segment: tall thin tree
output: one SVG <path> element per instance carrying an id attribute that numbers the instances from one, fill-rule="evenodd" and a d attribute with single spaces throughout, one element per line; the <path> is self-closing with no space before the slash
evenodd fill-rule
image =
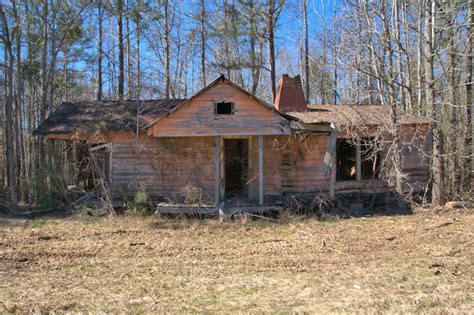
<path id="1" fill-rule="evenodd" d="M 427 104 L 430 117 L 436 122 L 438 117 L 435 95 L 434 66 L 434 59 L 435 55 L 434 51 L 435 31 L 436 1 L 434 0 L 425 0 L 425 44 L 424 42 L 426 60 L 425 65 L 426 99 L 426 104 Z M 432 188 L 431 190 L 432 204 L 436 206 L 441 205 L 444 200 L 444 169 L 442 157 L 443 151 L 442 143 L 443 139 L 440 127 L 441 126 L 435 125 L 431 128 L 432 146 L 432 168 L 431 166 L 432 174 Z"/>
<path id="2" fill-rule="evenodd" d="M 119 54 L 118 58 L 119 64 L 119 68 L 118 89 L 118 94 L 119 100 L 124 100 L 124 52 L 123 29 L 123 0 L 117 0 L 117 16 L 118 30 Z"/>
<path id="3" fill-rule="evenodd" d="M 13 111 L 14 91 L 14 67 L 15 57 L 13 51 L 13 42 L 15 35 L 15 31 L 11 32 L 5 12 L 1 3 L 0 6 L 0 16 L 2 24 L 2 31 L 0 37 L 4 45 L 6 55 L 5 56 L 7 63 L 7 86 L 5 106 L 6 130 L 5 136 L 6 144 L 7 179 L 9 190 L 10 200 L 13 204 L 17 204 L 16 177 L 16 173 L 14 157 L 14 145 L 13 140 L 14 136 L 14 115 Z"/>
<path id="4" fill-rule="evenodd" d="M 103 13 L 104 11 L 102 7 L 102 0 L 98 0 L 98 39 L 97 56 L 98 54 L 97 61 L 98 72 L 97 91 L 97 100 L 101 102 L 103 95 L 103 40 Z"/>

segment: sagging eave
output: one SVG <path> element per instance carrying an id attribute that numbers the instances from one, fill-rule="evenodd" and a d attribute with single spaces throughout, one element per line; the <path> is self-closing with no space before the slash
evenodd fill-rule
<path id="1" fill-rule="evenodd" d="M 110 136 L 105 133 L 98 134 L 96 133 L 58 133 L 54 134 L 47 134 L 43 136 L 46 140 L 52 140 L 75 141 L 84 141 L 90 144 L 98 144 L 110 142 Z"/>
<path id="2" fill-rule="evenodd" d="M 315 124 L 311 124 L 305 123 L 298 121 L 291 121 L 290 123 L 290 127 L 292 131 L 297 132 L 304 132 L 319 133 L 328 134 L 332 132 L 334 128 L 330 126 L 333 124 L 318 124 L 320 123 Z"/>
<path id="3" fill-rule="evenodd" d="M 86 141 L 91 138 L 91 134 L 77 133 L 48 133 L 50 134 L 40 135 L 39 136 L 46 138 L 44 139 L 56 140 L 60 140 L 81 141 Z"/>

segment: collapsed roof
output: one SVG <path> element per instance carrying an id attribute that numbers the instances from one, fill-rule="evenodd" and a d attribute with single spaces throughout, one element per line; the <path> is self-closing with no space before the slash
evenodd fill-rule
<path id="1" fill-rule="evenodd" d="M 185 99 L 157 99 L 159 100 L 121 101 L 97 101 L 63 102 L 34 132 L 35 135 L 62 134 L 81 134 L 92 133 L 100 131 L 116 131 L 137 130 L 137 121 L 139 129 L 154 120 L 161 117 L 169 112 L 178 105 L 186 101 Z"/>

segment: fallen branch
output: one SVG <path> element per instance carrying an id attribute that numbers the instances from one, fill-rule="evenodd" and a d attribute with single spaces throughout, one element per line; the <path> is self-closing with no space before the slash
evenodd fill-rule
<path id="1" fill-rule="evenodd" d="M 254 214 L 246 212 L 243 212 L 242 214 L 250 216 L 259 218 L 264 219 L 271 221 L 274 221 L 279 222 L 279 220 L 267 217 Z"/>

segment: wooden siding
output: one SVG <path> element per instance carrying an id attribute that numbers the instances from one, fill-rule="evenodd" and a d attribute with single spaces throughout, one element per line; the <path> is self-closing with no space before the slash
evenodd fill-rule
<path id="1" fill-rule="evenodd" d="M 408 177 L 407 183 L 404 188 L 407 191 L 412 189 L 417 190 L 423 189 L 427 182 L 429 171 L 429 157 L 431 153 L 431 150 L 429 146 L 428 136 L 429 130 L 428 126 L 406 125 L 401 130 L 401 135 L 403 146 L 402 150 L 403 162 L 403 173 L 407 175 Z"/>
<path id="2" fill-rule="evenodd" d="M 303 139 L 294 137 L 282 147 L 281 156 L 281 184 L 283 193 L 298 193 L 324 191 L 329 190 L 330 180 L 330 173 L 326 176 L 323 171 L 324 162 L 324 158 L 329 142 L 329 135 L 310 135 Z M 405 187 L 406 190 L 420 190 L 425 185 L 428 173 L 428 161 L 425 154 L 429 151 L 427 139 L 427 128 L 420 128 L 416 126 L 407 126 L 401 130 L 403 145 L 404 166 L 403 171 L 408 177 Z M 382 191 L 388 188 L 387 183 L 381 179 L 373 181 L 371 180 L 349 181 L 337 181 L 335 187 L 335 191 L 374 191 L 372 190 Z M 279 142 L 285 143 L 283 138 L 280 137 Z M 278 173 L 277 168 L 274 172 Z"/>
<path id="3" fill-rule="evenodd" d="M 137 141 L 131 136 L 126 136 L 122 134 L 117 134 L 111 136 L 113 145 L 111 168 L 112 190 L 117 195 L 122 187 L 126 187 L 131 191 L 136 191 L 142 186 L 150 195 L 170 197 L 180 192 L 185 185 L 191 185 L 202 189 L 203 197 L 212 201 L 214 188 L 214 137 L 186 138 L 152 138 L 144 135 Z"/>
<path id="4" fill-rule="evenodd" d="M 329 176 L 325 176 L 323 172 L 324 158 L 329 142 L 329 136 L 323 135 L 310 135 L 303 139 L 293 138 L 290 142 L 281 142 L 285 144 L 282 149 L 282 191 L 285 193 L 310 192 L 321 190 L 327 190 L 329 187 Z"/>
<path id="5" fill-rule="evenodd" d="M 277 138 L 273 136 L 263 136 L 263 174 L 264 182 L 263 180 L 264 194 L 266 196 L 277 196 L 282 194 L 282 187 L 281 183 L 282 179 L 281 172 L 281 151 L 278 144 Z M 258 198 L 258 179 L 254 177 L 258 175 L 258 137 L 251 137 L 251 143 L 249 173 L 249 178 L 255 178 L 249 185 L 249 196 L 253 198 Z"/>
<path id="6" fill-rule="evenodd" d="M 110 133 L 104 142 L 112 141 L 113 145 L 111 168 L 112 189 L 117 195 L 120 186 L 128 187 L 129 191 L 136 191 L 143 186 L 151 196 L 172 197 L 180 192 L 184 186 L 188 184 L 201 189 L 206 200 L 214 200 L 215 176 L 215 137 L 170 137 L 156 138 L 142 134 L 137 142 L 132 133 Z M 268 136 L 263 137 L 263 180 L 265 196 L 279 196 L 283 194 L 314 192 L 327 192 L 330 184 L 330 174 L 323 174 L 324 158 L 329 141 L 329 135 L 310 135 L 303 138 L 296 136 Z M 427 130 L 411 129 L 407 128 L 403 133 L 404 172 L 409 176 L 409 187 L 419 189 L 423 187 L 428 173 L 428 162 L 423 151 L 415 148 L 419 146 L 427 149 L 428 145 L 426 140 Z M 258 199 L 258 168 L 258 136 L 249 136 L 249 179 L 254 178 L 248 185 L 249 197 Z M 388 185 L 382 180 L 363 180 L 359 181 L 336 181 L 336 191 L 364 191 L 371 192 L 374 188 L 378 191 L 386 190 Z"/>
<path id="7" fill-rule="evenodd" d="M 220 83 L 199 95 L 188 103 L 175 111 L 168 116 L 161 119 L 150 129 L 149 134 L 159 137 L 234 135 L 254 135 L 289 134 L 289 122 L 278 114 L 268 107 L 227 83 Z M 214 102 L 223 100 L 235 103 L 235 113 L 232 115 L 218 115 L 214 113 Z"/>
<path id="8" fill-rule="evenodd" d="M 112 190 L 115 195 L 119 194 L 121 189 L 125 188 L 134 193 L 142 186 L 152 196 L 172 197 L 180 192 L 184 186 L 188 184 L 201 189 L 205 198 L 209 200 L 213 200 L 215 176 L 215 137 L 173 137 L 157 138 L 144 135 L 137 141 L 131 133 L 110 133 L 105 141 L 112 140 L 111 176 Z M 263 168 L 264 186 L 264 196 L 270 196 L 281 195 L 281 152 L 275 145 L 275 137 L 265 135 L 263 144 L 264 156 Z M 250 136 L 249 167 L 249 179 L 258 174 L 258 136 Z M 258 199 L 258 178 L 248 183 L 249 197 Z"/>

